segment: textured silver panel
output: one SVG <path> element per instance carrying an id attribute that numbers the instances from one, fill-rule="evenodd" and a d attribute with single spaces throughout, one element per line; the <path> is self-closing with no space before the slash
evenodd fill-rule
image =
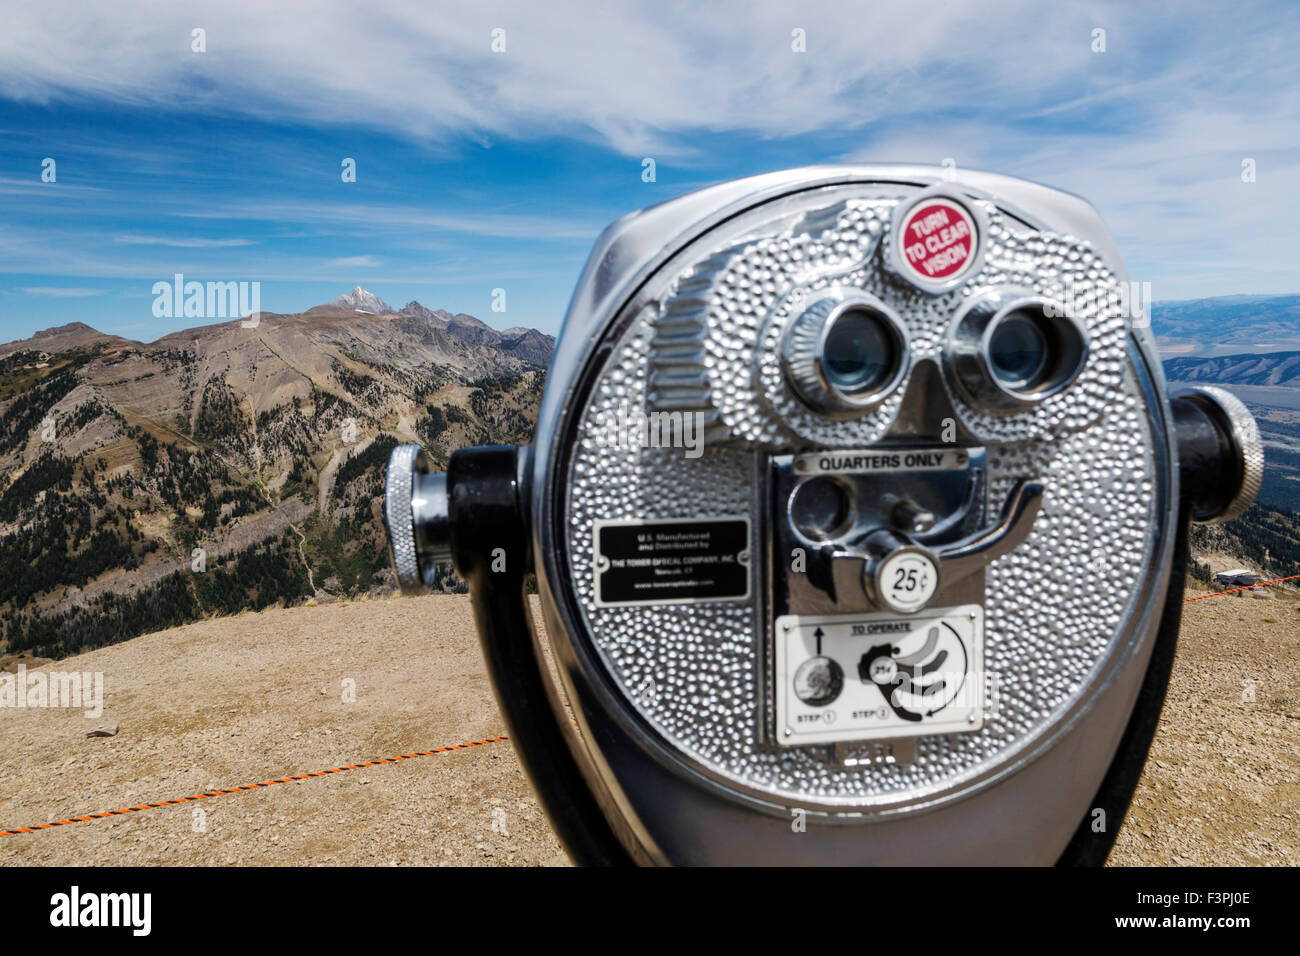
<path id="1" fill-rule="evenodd" d="M 585 412 L 567 489 L 565 536 L 584 620 L 610 673 L 651 726 L 709 772 L 743 787 L 787 802 L 812 797 L 828 802 L 881 808 L 988 772 L 1067 709 L 1112 652 L 1135 589 L 1153 555 L 1154 459 L 1149 413 L 1125 356 L 1125 322 L 1119 315 L 1081 312 L 1093 344 L 1086 367 L 1072 388 L 1025 412 L 995 416 L 973 406 L 944 384 L 963 424 L 989 449 L 990 500 L 1003 501 L 1016 479 L 1040 478 L 1047 488 L 1043 509 L 1025 545 L 988 567 L 986 663 L 999 683 L 999 706 L 978 733 L 919 738 L 915 762 L 847 767 L 835 762 L 829 746 L 775 750 L 759 743 L 760 645 L 767 639 L 760 607 L 745 603 L 597 609 L 592 591 L 592 526 L 595 519 L 682 518 L 748 513 L 760 525 L 753 480 L 761 456 L 816 447 L 860 448 L 883 438 L 897 414 L 905 388 L 863 418 L 843 423 L 819 419 L 790 395 L 780 371 L 779 337 L 803 300 L 832 284 L 866 290 L 890 305 L 907 323 L 914 357 L 937 357 L 952 317 L 972 291 L 1008 283 L 1047 296 L 1104 288 L 1115 280 L 1088 246 L 1064 236 L 1016 231 L 994 206 L 985 203 L 987 253 L 980 273 L 941 297 L 919 293 L 883 269 L 879 253 L 897 198 L 852 200 L 814 208 L 768 239 L 720 238 L 718 248 L 678 275 L 665 277 L 663 294 L 632 319 L 600 373 Z M 720 439 L 693 460 L 676 448 L 612 447 L 598 429 L 621 409 L 698 411 Z"/>
<path id="2" fill-rule="evenodd" d="M 841 225 L 835 231 L 823 227 L 829 211 L 818 210 L 783 234 L 711 256 L 688 274 L 664 304 L 664 317 L 676 335 L 684 311 L 689 311 L 690 340 L 696 348 L 686 361 L 694 375 L 689 395 L 671 396 L 656 390 L 654 407 L 707 409 L 710 423 L 720 419 L 728 433 L 747 443 L 768 444 L 801 439 L 812 444 L 870 443 L 879 439 L 894 421 L 903 397 L 901 389 L 871 414 L 850 423 L 830 421 L 807 408 L 785 384 L 779 345 L 789 324 L 826 289 L 838 285 L 861 289 L 884 299 L 908 317 L 912 361 L 941 358 L 943 340 L 966 297 L 992 286 L 1018 288 L 1052 298 L 1060 297 L 1079 302 L 1077 317 L 1090 333 L 1091 349 L 1087 364 L 1071 390 L 1015 415 L 997 414 L 976 406 L 945 382 L 964 425 L 981 440 L 1021 441 L 1049 433 L 1082 428 L 1095 418 L 1119 384 L 1125 357 L 1125 322 L 1118 309 L 1118 297 L 1101 294 L 1116 278 L 1089 247 L 1068 238 L 1014 230 L 991 203 L 978 203 L 988 222 L 982 270 L 957 289 L 938 297 L 919 291 L 896 278 L 871 257 L 897 203 L 849 202 L 835 205 Z M 667 364 L 663 332 L 656 332 L 654 354 L 657 368 Z"/>

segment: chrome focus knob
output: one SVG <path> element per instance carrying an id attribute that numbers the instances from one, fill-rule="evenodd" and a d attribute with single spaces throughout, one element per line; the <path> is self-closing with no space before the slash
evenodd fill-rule
<path id="1" fill-rule="evenodd" d="M 419 445 L 400 445 L 392 451 L 386 476 L 385 517 L 391 556 L 398 585 L 402 593 L 408 595 L 427 592 L 433 581 L 437 562 L 451 560 L 451 530 L 446 473 L 431 473 L 429 460 Z"/>

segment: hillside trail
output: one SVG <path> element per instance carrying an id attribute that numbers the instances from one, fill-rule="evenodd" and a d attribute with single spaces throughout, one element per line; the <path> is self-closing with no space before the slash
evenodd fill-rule
<path id="1" fill-rule="evenodd" d="M 319 595 L 319 590 L 315 585 L 313 572 L 304 547 L 306 538 L 296 522 L 288 522 L 287 527 L 293 531 L 297 539 L 297 551 L 306 571 L 310 587 L 313 595 Z M 279 504 L 260 480 L 254 483 L 258 491 L 270 507 L 274 508 Z"/>
<path id="2" fill-rule="evenodd" d="M 319 479 L 318 510 L 323 515 L 328 514 L 328 502 L 336 473 L 343 463 L 351 458 L 363 453 L 378 436 L 374 435 L 356 443 L 346 444 L 336 452 L 332 456 L 320 473 Z"/>
<path id="3" fill-rule="evenodd" d="M 313 594 L 319 593 L 314 581 L 314 577 L 312 569 L 307 557 L 304 545 L 306 538 L 300 528 L 295 524 L 290 523 L 289 527 L 293 530 L 297 538 L 297 549 L 300 557 L 306 570 L 310 586 Z"/>
<path id="4" fill-rule="evenodd" d="M 505 732 L 483 666 L 466 595 L 344 601 L 209 620 L 145 636 L 44 667 L 104 673 L 104 713 L 93 719 L 71 709 L 0 710 L 0 830 L 495 737 Z M 0 865 L 252 865 L 563 864 L 567 863 L 508 742 L 501 742 L 0 839 Z M 1183 633 L 1166 709 L 1130 814 L 1120 830 L 1112 865 L 1300 864 L 1300 608 L 1294 598 L 1217 597 L 1185 605 Z M 87 728 L 115 722 L 121 731 L 112 738 L 85 738 Z"/>

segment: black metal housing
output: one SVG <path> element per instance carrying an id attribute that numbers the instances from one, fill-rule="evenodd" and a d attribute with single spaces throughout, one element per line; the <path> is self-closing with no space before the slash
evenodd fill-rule
<path id="1" fill-rule="evenodd" d="M 546 665 L 538 653 L 535 629 L 525 592 L 530 562 L 522 463 L 530 450 L 509 445 L 460 449 L 451 456 L 447 477 L 453 560 L 457 573 L 468 583 L 474 617 L 495 695 L 517 754 L 551 823 L 576 864 L 595 866 L 631 865 L 631 860 L 610 827 L 580 772 L 548 701 Z"/>

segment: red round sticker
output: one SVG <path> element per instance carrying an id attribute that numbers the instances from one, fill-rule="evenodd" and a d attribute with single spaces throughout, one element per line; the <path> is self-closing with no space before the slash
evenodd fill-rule
<path id="1" fill-rule="evenodd" d="M 978 239 L 976 228 L 972 215 L 956 202 L 941 198 L 933 198 L 921 202 L 905 216 L 899 231 L 899 261 L 922 282 L 932 283 L 950 280 L 962 273 L 974 262 Z"/>

